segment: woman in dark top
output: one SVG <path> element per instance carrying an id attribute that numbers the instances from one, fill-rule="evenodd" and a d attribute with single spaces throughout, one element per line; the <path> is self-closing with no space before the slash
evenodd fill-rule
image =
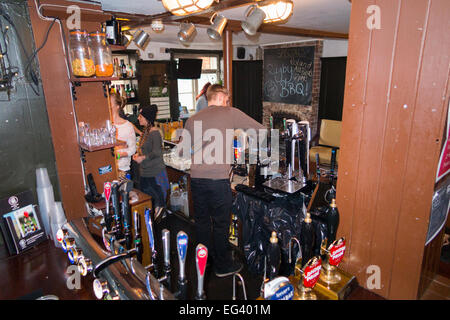
<path id="1" fill-rule="evenodd" d="M 142 136 L 139 145 L 138 152 L 133 156 L 133 160 L 140 164 L 140 187 L 143 192 L 152 196 L 155 215 L 156 220 L 165 206 L 167 193 L 169 186 L 168 178 L 165 165 L 163 160 L 162 147 L 162 139 L 159 130 L 153 125 L 156 118 L 157 110 L 157 105 L 143 106 L 138 117 L 139 124 L 144 127 Z"/>

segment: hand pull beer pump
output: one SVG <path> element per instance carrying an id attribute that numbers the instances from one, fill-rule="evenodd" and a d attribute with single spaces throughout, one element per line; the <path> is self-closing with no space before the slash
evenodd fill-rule
<path id="1" fill-rule="evenodd" d="M 265 268 L 264 277 L 261 289 L 261 295 L 264 299 L 269 300 L 292 300 L 294 292 L 294 289 L 290 282 L 288 278 L 282 276 L 278 276 L 279 269 L 280 265 L 280 257 L 281 253 L 276 232 L 273 231 L 270 238 L 268 247 L 267 252 Z"/>

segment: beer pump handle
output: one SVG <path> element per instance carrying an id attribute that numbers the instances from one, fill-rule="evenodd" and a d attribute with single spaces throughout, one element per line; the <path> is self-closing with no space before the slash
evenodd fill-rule
<path id="1" fill-rule="evenodd" d="M 121 212 L 119 204 L 119 185 L 117 181 L 113 181 L 112 185 L 111 186 L 111 203 L 114 214 L 114 227 L 117 240 L 118 239 L 120 239 L 122 235 L 121 226 L 121 218 L 120 216 Z"/>
<path id="2" fill-rule="evenodd" d="M 163 229 L 162 232 L 162 240 L 163 248 L 164 264 L 165 266 L 169 266 L 170 268 L 170 231 L 166 229 Z"/>
<path id="3" fill-rule="evenodd" d="M 186 278 L 185 273 L 185 265 L 187 253 L 188 241 L 188 237 L 186 233 L 182 231 L 179 231 L 177 235 L 177 249 L 179 264 L 179 282 L 184 282 Z"/>
<path id="4" fill-rule="evenodd" d="M 141 264 L 142 262 L 143 248 L 142 240 L 140 232 L 141 228 L 140 222 L 140 218 L 139 214 L 136 209 L 133 214 L 134 226 L 134 232 L 135 234 L 134 239 L 136 251 L 136 255 L 137 259 Z"/>
<path id="5" fill-rule="evenodd" d="M 336 159 L 336 155 L 337 149 L 335 148 L 332 149 L 331 158 L 331 165 L 330 174 L 331 182 L 333 185 L 335 173 Z"/>
<path id="6" fill-rule="evenodd" d="M 307 213 L 305 218 L 301 225 L 300 240 L 302 255 L 302 268 L 313 256 L 314 233 L 314 229 L 312 224 L 312 220 L 310 216 L 310 213 Z"/>
<path id="7" fill-rule="evenodd" d="M 315 154 L 316 164 L 316 171 L 318 183 L 320 180 L 320 158 L 318 153 Z"/>
<path id="8" fill-rule="evenodd" d="M 148 234 L 149 244 L 151 252 L 152 263 L 155 267 L 156 269 L 156 258 L 155 241 L 153 229 L 153 225 L 152 221 L 151 212 L 149 208 L 145 208 L 145 220 Z"/>
<path id="9" fill-rule="evenodd" d="M 163 257 L 163 273 L 164 273 L 163 277 L 166 283 L 169 288 L 171 287 L 171 279 L 170 252 L 170 231 L 166 229 L 162 229 L 162 235 Z"/>
<path id="10" fill-rule="evenodd" d="M 197 287 L 197 291 L 195 299 L 198 300 L 205 300 L 206 298 L 204 291 L 204 279 L 207 260 L 208 255 L 208 251 L 207 247 L 202 244 L 198 244 L 196 248 L 196 258 L 197 280 L 198 278 Z"/>
<path id="11" fill-rule="evenodd" d="M 109 208 L 110 206 L 109 205 L 111 193 L 111 183 L 109 182 L 105 182 L 104 185 L 104 190 L 103 194 L 105 199 L 106 210 L 104 215 L 104 219 L 106 231 L 111 231 L 112 225 L 111 217 Z"/>
<path id="12" fill-rule="evenodd" d="M 336 238 L 337 231 L 339 224 L 340 217 L 338 209 L 336 203 L 336 199 L 333 198 L 331 202 L 330 206 L 327 211 L 326 220 L 327 218 L 327 229 L 328 239 L 329 243 L 333 243 Z"/>
<path id="13" fill-rule="evenodd" d="M 130 249 L 132 244 L 131 225 L 131 213 L 129 203 L 129 193 L 125 191 L 126 192 L 122 192 L 122 211 L 123 223 L 125 239 L 125 248 Z"/>

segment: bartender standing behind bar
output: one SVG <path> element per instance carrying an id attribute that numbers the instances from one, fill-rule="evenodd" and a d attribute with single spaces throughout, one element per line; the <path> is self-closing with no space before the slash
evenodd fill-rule
<path id="1" fill-rule="evenodd" d="M 149 106 L 143 106 L 140 110 L 138 118 L 140 125 L 144 127 L 138 151 L 133 157 L 133 160 L 137 162 L 140 166 L 140 189 L 145 193 L 151 195 L 153 199 L 154 215 L 154 219 L 157 219 L 165 207 L 167 192 L 169 188 L 168 178 L 166 168 L 163 160 L 162 149 L 162 138 L 159 131 L 154 124 L 157 113 L 157 106 L 153 104 Z"/>
<path id="2" fill-rule="evenodd" d="M 191 116 L 186 123 L 185 128 L 190 134 L 190 147 L 194 149 L 191 155 L 192 159 L 191 172 L 191 187 L 195 218 L 196 240 L 207 247 L 213 261 L 215 274 L 219 277 L 225 277 L 241 270 L 242 264 L 232 259 L 228 239 L 228 234 L 231 216 L 232 200 L 232 193 L 229 179 L 230 163 L 225 159 L 225 155 L 232 153 L 233 139 L 226 139 L 226 130 L 245 129 L 264 129 L 265 127 L 238 109 L 229 106 L 229 94 L 227 89 L 220 85 L 216 84 L 209 86 L 207 94 L 208 107 Z M 220 133 L 222 138 L 221 150 L 215 150 L 215 154 L 222 151 L 223 159 L 217 161 L 217 154 L 211 157 L 216 160 L 207 159 L 202 150 L 206 151 L 218 137 L 213 141 L 204 139 L 205 131 Z M 201 125 L 201 135 L 199 135 L 199 125 Z M 184 136 L 182 143 L 187 143 Z"/>

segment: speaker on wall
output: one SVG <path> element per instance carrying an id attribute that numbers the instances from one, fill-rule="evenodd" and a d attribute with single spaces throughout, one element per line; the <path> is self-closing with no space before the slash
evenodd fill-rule
<path id="1" fill-rule="evenodd" d="M 237 47 L 237 58 L 240 59 L 244 59 L 245 57 L 245 51 L 246 51 L 244 47 Z"/>

